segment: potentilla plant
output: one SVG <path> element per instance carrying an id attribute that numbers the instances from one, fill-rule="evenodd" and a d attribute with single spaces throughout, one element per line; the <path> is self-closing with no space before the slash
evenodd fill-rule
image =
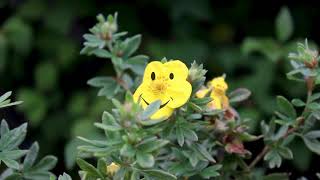
<path id="1" fill-rule="evenodd" d="M 11 180 L 44 180 L 46 179 L 55 180 L 56 176 L 50 172 L 55 166 L 57 162 L 57 158 L 50 155 L 46 156 L 39 160 L 38 159 L 39 146 L 37 142 L 34 142 L 29 149 L 20 149 L 19 147 L 23 142 L 26 136 L 27 130 L 27 122 L 13 129 L 9 129 L 9 126 L 6 120 L 2 120 L 0 127 L 0 163 L 5 165 L 5 169 L 0 175 L 0 179 Z M 21 101 L 11 102 L 9 98 L 13 92 L 8 92 L 0 96 L 0 109 L 6 107 L 17 105 L 22 103 Z M 59 180 L 63 180 L 63 178 L 69 176 L 64 173 L 64 177 L 60 175 Z"/>
<path id="2" fill-rule="evenodd" d="M 222 179 L 259 179 L 268 178 L 289 179 L 289 174 L 284 173 L 268 174 L 266 170 L 280 167 L 284 159 L 293 159 L 294 155 L 288 145 L 296 138 L 302 138 L 306 146 L 313 152 L 320 155 L 319 130 L 314 129 L 315 125 L 320 118 L 320 105 L 318 101 L 320 97 L 320 93 L 314 93 L 315 86 L 320 83 L 320 72 L 318 66 L 319 57 L 318 52 L 309 48 L 307 41 L 303 44 L 298 44 L 298 53 L 290 53 L 291 62 L 293 70 L 287 74 L 288 78 L 306 84 L 306 100 L 296 99 L 288 100 L 283 96 L 276 97 L 277 105 L 274 114 L 270 120 L 261 122 L 261 135 L 253 135 L 248 132 L 249 122 L 254 120 L 241 117 L 233 106 L 238 103 L 247 99 L 251 92 L 243 87 L 232 91 L 228 90 L 227 76 L 223 75 L 210 79 L 206 82 L 206 70 L 199 64 L 195 62 L 189 65 L 180 60 L 166 59 L 156 60 L 148 62 L 148 57 L 144 55 L 134 55 L 142 40 L 140 35 L 125 38 L 126 32 L 118 32 L 117 15 L 109 15 L 106 19 L 101 15 L 97 15 L 98 23 L 90 30 L 90 34 L 84 34 L 85 42 L 81 54 L 94 55 L 100 58 L 110 59 L 116 73 L 115 77 L 97 77 L 89 80 L 88 84 L 100 88 L 98 95 L 103 96 L 112 101 L 113 107 L 112 111 L 105 111 L 102 116 L 102 121 L 93 124 L 104 132 L 104 139 L 90 139 L 78 137 L 88 144 L 78 147 L 79 155 L 77 163 L 81 169 L 79 173 L 82 179 L 128 179 L 132 180 L 145 179 L 207 179 L 211 178 Z M 259 154 L 253 154 L 243 143 L 249 141 L 264 141 L 264 146 Z M 90 163 L 82 157 L 94 159 L 94 163 Z M 264 160 L 267 164 L 259 163 Z"/>

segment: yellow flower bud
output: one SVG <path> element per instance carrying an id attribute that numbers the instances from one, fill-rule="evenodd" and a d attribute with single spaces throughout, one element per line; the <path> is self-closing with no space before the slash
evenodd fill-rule
<path id="1" fill-rule="evenodd" d="M 112 176 L 120 169 L 120 166 L 113 162 L 111 164 L 106 167 L 107 173 L 108 174 Z"/>

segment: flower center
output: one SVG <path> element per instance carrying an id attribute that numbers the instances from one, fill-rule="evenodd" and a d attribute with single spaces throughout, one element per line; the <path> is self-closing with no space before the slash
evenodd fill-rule
<path id="1" fill-rule="evenodd" d="M 167 89 L 169 85 L 167 81 L 168 81 L 167 78 L 161 77 L 159 79 L 152 81 L 149 87 L 152 93 L 156 95 L 164 94 Z"/>

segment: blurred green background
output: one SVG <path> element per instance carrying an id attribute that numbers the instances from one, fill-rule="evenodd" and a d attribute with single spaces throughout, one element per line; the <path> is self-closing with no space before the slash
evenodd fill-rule
<path id="1" fill-rule="evenodd" d="M 92 77 L 99 75 L 109 75 L 114 73 L 111 64 L 108 60 L 78 55 L 83 43 L 82 35 L 88 31 L 96 22 L 95 18 L 98 13 L 107 14 L 119 13 L 119 20 L 120 30 L 129 31 L 130 35 L 141 33 L 143 37 L 141 53 L 149 55 L 153 59 L 161 59 L 165 56 L 169 59 L 181 59 L 189 64 L 194 60 L 204 63 L 208 73 L 208 79 L 226 73 L 230 88 L 245 87 L 251 90 L 253 94 L 249 101 L 242 104 L 239 110 L 243 116 L 252 118 L 252 132 L 259 133 L 259 121 L 267 119 L 272 115 L 275 100 L 274 95 L 283 94 L 288 98 L 297 97 L 304 97 L 304 86 L 286 80 L 285 74 L 290 69 L 290 65 L 286 58 L 288 50 L 299 40 L 306 38 L 319 42 L 320 41 L 318 20 L 320 16 L 317 6 L 317 1 L 280 1 L 276 0 L 266 1 L 242 0 L 221 1 L 198 0 L 165 0 L 153 1 L 141 0 L 128 1 L 115 0 L 111 1 L 95 0 L 0 0 L 0 93 L 13 89 L 16 99 L 24 101 L 23 105 L 18 106 L 15 111 L 11 108 L 1 112 L 0 118 L 6 118 L 11 126 L 16 126 L 25 121 L 29 122 L 28 140 L 25 144 L 26 148 L 35 140 L 39 141 L 42 154 L 53 154 L 59 157 L 59 164 L 56 170 L 59 174 L 66 168 L 74 171 L 75 148 L 79 142 L 75 140 L 75 136 L 100 136 L 91 123 L 99 120 L 103 111 L 110 108 L 108 101 L 101 97 L 96 97 L 97 90 L 88 86 L 85 82 Z M 284 167 L 272 171 L 284 171 L 293 172 L 294 176 L 317 172 L 317 167 L 311 165 L 319 162 L 319 157 L 312 157 L 308 150 L 298 141 L 293 144 L 295 160 L 286 162 Z M 283 6 L 288 7 L 293 21 L 293 33 L 287 41 L 276 40 L 276 20 L 280 11 Z M 248 143 L 249 148 L 254 154 L 262 148 Z"/>

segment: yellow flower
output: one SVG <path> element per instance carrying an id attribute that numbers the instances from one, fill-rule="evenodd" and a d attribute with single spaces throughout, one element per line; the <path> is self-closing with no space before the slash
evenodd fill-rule
<path id="1" fill-rule="evenodd" d="M 227 96 L 226 97 L 226 92 L 228 88 L 228 86 L 226 82 L 225 83 L 225 78 L 223 76 L 215 78 L 209 82 L 208 83 L 208 87 L 204 87 L 199 90 L 196 94 L 196 95 L 198 98 L 202 98 L 207 94 L 210 92 L 210 96 L 212 99 L 212 100 L 208 105 L 210 108 L 215 109 L 224 109 L 228 107 L 229 105 L 229 100 Z"/>
<path id="2" fill-rule="evenodd" d="M 140 103 L 144 109 L 150 104 L 157 100 L 161 100 L 162 104 L 157 112 L 151 116 L 151 119 L 166 119 L 171 116 L 175 108 L 180 107 L 186 103 L 190 96 L 192 91 L 192 87 L 190 83 L 186 80 L 188 75 L 188 69 L 185 64 L 178 60 L 175 60 L 164 63 L 157 61 L 150 62 L 147 66 L 144 73 L 143 80 L 140 86 L 138 87 L 133 96 L 135 102 L 140 102 Z"/>
<path id="3" fill-rule="evenodd" d="M 120 168 L 120 166 L 113 162 L 111 164 L 107 166 L 107 174 L 111 175 L 112 177 Z"/>

